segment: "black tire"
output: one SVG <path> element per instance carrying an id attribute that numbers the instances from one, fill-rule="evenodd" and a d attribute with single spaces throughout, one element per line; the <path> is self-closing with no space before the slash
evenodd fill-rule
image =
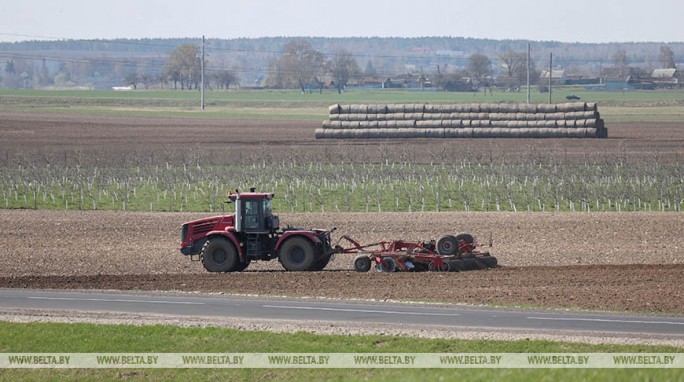
<path id="1" fill-rule="evenodd" d="M 463 263 L 463 271 L 468 271 L 481 269 L 481 266 L 477 259 L 471 258 L 465 258 L 461 260 Z"/>
<path id="2" fill-rule="evenodd" d="M 240 272 L 243 271 L 249 266 L 250 262 L 249 260 L 245 262 L 239 262 L 236 268 L 236 271 Z"/>
<path id="3" fill-rule="evenodd" d="M 482 256 L 484 257 L 480 257 L 480 259 L 486 266 L 490 268 L 494 268 L 497 267 L 498 263 L 497 258 L 492 256 Z"/>
<path id="4" fill-rule="evenodd" d="M 214 237 L 206 241 L 201 251 L 201 256 L 203 265 L 208 272 L 232 272 L 237 270 L 239 264 L 240 264 L 238 255 L 234 245 L 224 238 L 220 237 Z"/>
<path id="5" fill-rule="evenodd" d="M 391 257 L 383 257 L 379 260 L 381 261 L 376 264 L 376 271 L 381 272 L 394 272 L 396 269 L 397 264 L 396 263 L 395 259 Z"/>
<path id="6" fill-rule="evenodd" d="M 446 235 L 438 240 L 437 245 L 437 250 L 440 255 L 445 256 L 450 256 L 456 254 L 458 251 L 458 242 L 457 237 L 450 235 Z"/>
<path id="7" fill-rule="evenodd" d="M 332 256 L 320 256 L 308 270 L 311 271 L 321 271 L 327 266 L 330 261 Z"/>
<path id="8" fill-rule="evenodd" d="M 314 265 L 316 258 L 313 245 L 310 240 L 303 237 L 294 237 L 289 239 L 280 247 L 279 254 L 279 259 L 284 268 L 289 271 L 307 271 Z"/>
<path id="9" fill-rule="evenodd" d="M 453 261 L 449 261 L 449 270 L 453 272 L 463 271 L 466 270 L 464 265 L 463 260 L 451 260 Z"/>
<path id="10" fill-rule="evenodd" d="M 362 256 L 357 256 L 354 260 L 354 270 L 357 272 L 367 272 L 370 270 L 371 266 L 371 261 L 369 257 L 364 255 L 360 255 Z"/>
<path id="11" fill-rule="evenodd" d="M 458 253 L 462 255 L 462 254 L 471 253 L 473 248 L 472 245 L 475 241 L 473 236 L 467 233 L 459 233 L 459 234 L 455 236 L 455 238 L 458 244 L 457 245 L 457 249 Z M 469 251 L 462 253 L 459 250 L 461 246 L 461 242 L 466 242 L 464 243 L 470 244 L 471 251 Z"/>

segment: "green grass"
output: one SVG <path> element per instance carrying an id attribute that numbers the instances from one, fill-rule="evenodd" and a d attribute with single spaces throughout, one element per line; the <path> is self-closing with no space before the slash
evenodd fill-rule
<path id="1" fill-rule="evenodd" d="M 316 92 L 304 94 L 291 90 L 231 91 L 207 91 L 205 97 L 207 107 L 205 111 L 199 110 L 199 91 L 143 90 L 119 92 L 96 90 L 8 90 L 0 90 L 0 110 L 26 110 L 101 115 L 165 116 L 196 118 L 200 115 L 204 118 L 228 118 L 318 120 L 326 118 L 328 105 L 338 103 L 470 103 L 526 102 L 526 92 L 456 93 L 386 89 L 364 90 L 350 90 L 342 94 L 327 89 L 322 95 Z M 553 103 L 564 103 L 567 95 L 574 94 L 580 96 L 584 102 L 598 102 L 607 122 L 640 122 L 649 121 L 684 122 L 684 90 L 631 91 L 625 92 L 589 91 L 581 87 L 563 87 L 554 90 Z M 533 103 L 548 103 L 548 94 L 540 93 L 534 88 L 531 99 Z"/>
<path id="2" fill-rule="evenodd" d="M 543 341 L 500 341 L 436 340 L 382 336 L 346 336 L 316 335 L 304 333 L 284 334 L 213 328 L 183 328 L 171 326 L 143 326 L 40 323 L 0 323 L 0 353 L 87 353 L 91 352 L 108 353 L 209 353 L 230 352 L 267 353 L 271 352 L 292 353 L 479 353 L 632 353 L 640 352 L 655 353 L 674 353 L 682 350 L 664 346 L 618 345 L 596 345 Z M 415 381 L 438 380 L 462 380 L 485 381 L 505 379 L 512 382 L 533 380 L 548 381 L 580 380 L 607 381 L 680 380 L 684 377 L 684 370 L 633 369 L 629 370 L 610 369 L 536 370 L 514 369 L 456 369 L 448 370 L 405 369 L 393 370 L 371 369 L 255 369 L 232 370 L 170 369 L 113 369 L 37 370 L 7 369 L 0 371 L 0 381 L 98 380 L 242 380 L 400 380 Z"/>

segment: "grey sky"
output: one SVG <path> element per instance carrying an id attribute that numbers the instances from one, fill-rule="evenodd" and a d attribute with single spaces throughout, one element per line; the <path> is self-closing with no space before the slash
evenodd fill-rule
<path id="1" fill-rule="evenodd" d="M 508 39 L 554 40 L 568 42 L 624 42 L 635 41 L 684 42 L 684 0 L 635 1 L 631 0 L 565 0 L 561 1 L 513 0 L 340 0 L 336 1 L 292 0 L 201 0 L 197 1 L 177 0 L 3 0 L 0 4 L 0 41 L 15 41 L 54 38 L 80 39 L 197 37 L 203 35 L 209 38 L 230 38 L 276 36 L 321 36 L 325 37 L 370 36 L 395 36 L 400 37 L 443 36 Z"/>

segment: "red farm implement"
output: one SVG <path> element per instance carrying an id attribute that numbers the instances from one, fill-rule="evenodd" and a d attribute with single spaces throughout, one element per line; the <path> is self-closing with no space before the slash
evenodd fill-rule
<path id="1" fill-rule="evenodd" d="M 456 235 L 446 235 L 437 241 L 415 242 L 398 240 L 392 241 L 383 241 L 363 245 L 346 235 L 341 237 L 336 248 L 336 253 L 355 253 L 360 254 L 354 260 L 354 269 L 358 272 L 368 272 L 375 262 L 375 271 L 382 272 L 407 271 L 465 271 L 497 267 L 497 259 L 486 252 L 478 250 L 479 246 L 472 235 L 465 233 Z M 343 239 L 352 245 L 345 248 L 338 245 Z"/>

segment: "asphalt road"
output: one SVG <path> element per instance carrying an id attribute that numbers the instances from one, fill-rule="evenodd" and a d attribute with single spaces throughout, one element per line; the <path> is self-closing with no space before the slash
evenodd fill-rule
<path id="1" fill-rule="evenodd" d="M 585 335 L 595 335 L 648 336 L 667 337 L 674 340 L 684 340 L 684 317 L 669 317 L 605 313 L 566 312 L 545 310 L 528 310 L 501 308 L 484 308 L 448 305 L 330 301 L 279 299 L 248 297 L 154 293 L 85 292 L 24 289 L 0 289 L 0 309 L 23 309 L 60 310 L 83 312 L 109 312 L 134 314 L 167 315 L 182 317 L 213 317 L 243 319 L 247 322 L 254 320 L 327 321 L 350 325 L 395 324 L 401 327 L 430 326 L 451 328 L 476 327 L 495 330 L 508 330 L 566 332 Z"/>

